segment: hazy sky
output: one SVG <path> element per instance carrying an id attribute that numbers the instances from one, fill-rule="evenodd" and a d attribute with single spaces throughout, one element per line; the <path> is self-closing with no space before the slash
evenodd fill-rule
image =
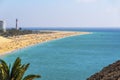
<path id="1" fill-rule="evenodd" d="M 12 27 L 16 26 L 15 25 L 15 19 L 18 18 L 19 22 L 19 26 L 24 27 L 111 27 L 120 28 L 120 0 L 0 0 L 0 19 L 2 20 L 6 20 L 7 26 Z"/>

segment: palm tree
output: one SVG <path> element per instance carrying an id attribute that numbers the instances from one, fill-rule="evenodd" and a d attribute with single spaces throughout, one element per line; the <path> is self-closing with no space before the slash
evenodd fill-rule
<path id="1" fill-rule="evenodd" d="M 33 75 L 35 74 L 28 75 L 24 77 L 23 77 L 25 72 L 28 68 L 30 64 L 29 63 L 27 64 L 23 64 L 22 66 L 21 61 L 22 60 L 18 57 L 15 61 L 12 67 L 12 68 L 6 64 L 7 63 L 3 60 L 0 60 L 0 80 L 33 80 L 35 78 L 39 78 L 42 76 L 38 75 Z"/>

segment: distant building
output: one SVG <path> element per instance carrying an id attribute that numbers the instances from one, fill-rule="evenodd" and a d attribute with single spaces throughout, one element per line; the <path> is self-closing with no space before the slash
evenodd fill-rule
<path id="1" fill-rule="evenodd" d="M 6 32 L 6 30 L 5 21 L 1 20 L 0 21 L 0 30 L 4 32 Z"/>
<path id="2" fill-rule="evenodd" d="M 16 30 L 18 30 L 18 19 L 16 19 Z"/>

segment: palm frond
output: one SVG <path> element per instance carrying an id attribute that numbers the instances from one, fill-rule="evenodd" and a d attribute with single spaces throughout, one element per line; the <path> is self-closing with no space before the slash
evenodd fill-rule
<path id="1" fill-rule="evenodd" d="M 18 57 L 15 61 L 12 67 L 12 69 L 10 65 L 8 66 L 6 62 L 4 60 L 0 60 L 0 80 L 33 80 L 35 78 L 39 78 L 42 76 L 36 75 L 27 75 L 27 76 L 23 78 L 24 75 L 26 70 L 27 70 L 30 64 L 29 63 L 27 64 L 23 64 L 22 66 L 21 61 L 21 59 Z"/>
<path id="2" fill-rule="evenodd" d="M 21 65 L 20 69 L 19 69 L 17 77 L 16 75 L 16 80 L 21 80 L 23 76 L 25 73 L 25 72 L 28 68 L 30 64 L 25 64 L 27 65 L 23 64 L 25 65 Z"/>
<path id="3" fill-rule="evenodd" d="M 16 77 L 14 76 L 18 74 L 18 71 L 21 65 L 21 59 L 18 57 L 15 61 L 12 67 L 11 72 L 11 78 Z"/>
<path id="4" fill-rule="evenodd" d="M 9 71 L 10 73 L 9 69 L 10 71 L 9 67 L 8 67 L 6 62 L 2 60 L 0 60 L 0 73 L 1 75 L 0 76 L 5 80 L 8 78 L 9 78 Z"/>
<path id="5" fill-rule="evenodd" d="M 41 78 L 41 76 L 39 75 L 29 75 L 25 76 L 26 77 L 22 80 L 33 80 L 35 78 Z"/>

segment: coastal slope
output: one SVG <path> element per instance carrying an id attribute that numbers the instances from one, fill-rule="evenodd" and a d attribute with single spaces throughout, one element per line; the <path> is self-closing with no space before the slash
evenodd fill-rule
<path id="1" fill-rule="evenodd" d="M 67 31 L 69 32 L 65 31 L 52 31 L 54 32 L 46 33 L 38 33 L 32 34 L 22 35 L 11 37 L 6 38 L 0 37 L 0 55 L 3 55 L 7 53 L 8 52 L 9 52 L 22 48 L 27 46 L 32 45 L 39 43 L 46 42 L 50 40 L 52 40 L 66 37 L 70 36 L 79 35 L 85 34 L 89 34 L 89 32 L 71 32 Z"/>
<path id="2" fill-rule="evenodd" d="M 105 67 L 99 72 L 93 75 L 86 80 L 120 80 L 120 60 L 116 61 L 115 63 L 111 64 L 106 67 Z"/>

